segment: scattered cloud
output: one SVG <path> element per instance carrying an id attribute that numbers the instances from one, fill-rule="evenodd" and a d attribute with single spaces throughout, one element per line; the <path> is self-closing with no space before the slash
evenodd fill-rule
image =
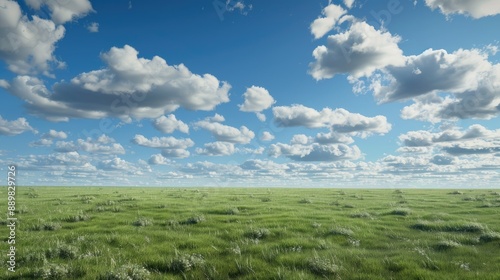
<path id="1" fill-rule="evenodd" d="M 41 138 L 46 139 L 65 139 L 68 137 L 66 133 L 62 131 L 58 131 L 50 129 L 49 132 L 42 134 Z"/>
<path id="2" fill-rule="evenodd" d="M 247 89 L 243 96 L 245 100 L 243 104 L 239 105 L 240 111 L 247 112 L 252 112 L 256 113 L 260 121 L 265 121 L 266 119 L 265 115 L 261 113 L 264 110 L 269 108 L 276 102 L 266 89 L 262 87 L 253 86 Z"/>
<path id="3" fill-rule="evenodd" d="M 487 53 L 477 49 L 467 50 L 460 49 L 450 54 L 445 50 L 438 50 L 428 49 L 419 55 L 406 57 L 404 65 L 387 67 L 387 76 L 383 78 L 391 82 L 386 86 L 376 84 L 372 85 L 375 97 L 381 102 L 389 102 L 398 100 L 402 100 L 427 94 L 439 92 L 460 93 L 470 90 L 476 91 L 482 82 L 488 82 L 488 79 L 496 79 L 496 77 L 491 77 L 499 71 L 497 66 L 493 66 L 487 59 Z"/>
<path id="4" fill-rule="evenodd" d="M 253 5 L 251 4 L 245 4 L 244 1 L 242 1 L 226 0 L 226 11 L 232 12 L 234 11 L 238 11 L 243 15 L 247 15 L 249 11 L 250 11 L 253 9 Z"/>
<path id="5" fill-rule="evenodd" d="M 92 22 L 91 24 L 87 26 L 87 30 L 92 33 L 96 33 L 99 32 L 99 23 L 95 22 Z"/>
<path id="6" fill-rule="evenodd" d="M 179 130 L 181 132 L 185 133 L 189 133 L 189 126 L 180 120 L 176 119 L 175 115 L 171 114 L 167 115 L 169 116 L 162 116 L 158 118 L 153 121 L 153 126 L 158 130 L 161 132 L 166 133 L 172 133 L 176 130 Z"/>
<path id="7" fill-rule="evenodd" d="M 204 148 L 198 148 L 197 147 L 196 152 L 201 155 L 216 156 L 223 156 L 232 155 L 236 151 L 233 143 L 216 141 L 218 142 L 216 142 L 208 143 L 204 144 Z"/>
<path id="8" fill-rule="evenodd" d="M 62 24 L 85 16 L 89 13 L 94 11 L 89 0 L 74 0 L 68 1 L 46 0 L 25 0 L 26 4 L 32 8 L 36 10 L 40 10 L 44 6 L 48 7 L 50 11 L 51 20 L 57 24 Z"/>
<path id="9" fill-rule="evenodd" d="M 328 36 L 327 41 L 327 45 L 318 46 L 313 52 L 314 62 L 310 63 L 310 68 L 309 72 L 315 80 L 319 80 L 332 78 L 337 74 L 345 73 L 350 75 L 355 78 L 359 78 L 365 76 L 370 76 L 374 71 L 391 65 L 396 66 L 404 65 L 404 58 L 403 53 L 398 44 L 402 38 L 395 36 L 386 31 L 378 30 L 365 22 L 359 21 L 353 23 L 348 30 L 343 33 Z"/>
<path id="10" fill-rule="evenodd" d="M 278 125 L 284 127 L 303 126 L 309 128 L 313 128 L 330 127 L 334 131 L 340 133 L 347 133 L 364 137 L 368 136 L 374 133 L 380 134 L 384 134 L 391 130 L 391 124 L 388 123 L 386 117 L 380 115 L 372 118 L 366 117 L 360 114 L 352 113 L 342 108 L 333 110 L 329 108 L 325 108 L 320 111 L 301 105 L 294 105 L 290 106 L 281 106 L 273 107 L 273 112 L 275 121 Z"/>
<path id="11" fill-rule="evenodd" d="M 151 60 L 137 57 L 138 53 L 133 47 L 126 45 L 122 48 L 113 47 L 107 52 L 100 55 L 107 66 L 102 69 L 80 74 L 69 82 L 55 83 L 52 93 L 47 89 L 41 80 L 31 77 L 23 76 L 16 77 L 7 89 L 13 94 L 23 99 L 27 102 L 26 106 L 31 114 L 53 121 L 66 121 L 70 118 L 91 118 L 118 117 L 125 121 L 129 121 L 133 118 L 157 118 L 180 107 L 190 110 L 213 110 L 217 105 L 229 101 L 228 92 L 231 86 L 224 82 L 220 83 L 218 79 L 211 74 L 197 75 L 192 73 L 182 64 L 170 67 L 163 58 L 156 56 Z"/>
<path id="12" fill-rule="evenodd" d="M 309 145 L 295 144 L 290 145 L 288 144 L 279 143 L 275 144 L 271 144 L 268 151 L 269 156 L 274 157 L 284 156 L 296 161 L 330 161 L 351 160 L 355 160 L 361 158 L 361 152 L 357 146 L 348 146 L 344 144 L 338 144 L 322 145 L 315 143 Z"/>
<path id="13" fill-rule="evenodd" d="M 268 131 L 264 131 L 261 136 L 260 139 L 262 141 L 271 141 L 275 139 L 275 136 L 269 132 Z"/>
<path id="14" fill-rule="evenodd" d="M 425 4 L 433 10 L 438 9 L 440 10 L 440 12 L 447 16 L 454 14 L 461 14 L 471 16 L 476 19 L 489 16 L 500 14 L 500 3 L 495 0 L 469 1 L 454 0 L 425 0 Z"/>
<path id="15" fill-rule="evenodd" d="M 0 135 L 12 136 L 20 134 L 29 131 L 34 132 L 32 133 L 37 133 L 37 131 L 31 127 L 27 120 L 24 118 L 19 118 L 16 120 L 10 121 L 3 119 L 1 115 L 0 118 Z"/>
<path id="16" fill-rule="evenodd" d="M 132 139 L 132 143 L 136 144 L 140 146 L 159 149 L 162 149 L 161 155 L 168 158 L 172 157 L 175 158 L 184 158 L 189 157 L 190 153 L 187 149 L 190 147 L 194 146 L 194 142 L 188 138 L 183 139 L 179 139 L 172 137 L 153 137 L 149 139 L 142 135 L 138 134 Z"/>
<path id="17" fill-rule="evenodd" d="M 154 165 L 165 165 L 170 163 L 170 160 L 164 157 L 163 155 L 159 154 L 153 154 L 148 161 L 149 164 Z"/>
<path id="18" fill-rule="evenodd" d="M 319 17 L 311 23 L 310 28 L 312 34 L 313 34 L 316 40 L 322 37 L 334 28 L 340 20 L 342 16 L 346 15 L 347 11 L 342 8 L 340 5 L 330 4 L 324 8 L 323 7 L 322 14 L 323 17 Z M 346 6 L 350 8 L 349 4 L 352 5 L 353 0 L 346 1 Z"/>
<path id="19" fill-rule="evenodd" d="M 55 151 L 62 153 L 74 152 L 81 151 L 87 152 L 93 154 L 110 155 L 121 154 L 125 154 L 125 150 L 121 144 L 115 142 L 115 140 L 105 135 L 102 135 L 95 139 L 90 138 L 84 139 L 78 139 L 75 141 L 60 141 L 56 142 L 56 146 Z"/>
<path id="20" fill-rule="evenodd" d="M 17 74 L 32 74 L 43 73 L 44 75 L 51 76 L 50 71 L 53 65 L 61 67 L 65 65 L 54 56 L 55 44 L 64 37 L 65 29 L 62 25 L 58 25 L 51 20 L 43 19 L 34 15 L 29 20 L 28 16 L 22 14 L 19 4 L 15 1 L 0 0 L 0 5 L 4 7 L 0 11 L 0 36 L 2 39 L 0 42 L 0 59 L 4 60 L 8 66 L 9 70 Z M 29 3 L 38 1 L 26 1 Z"/>
<path id="21" fill-rule="evenodd" d="M 207 120 L 203 120 L 195 123 L 196 127 L 202 128 L 210 132 L 214 137 L 218 141 L 243 144 L 247 144 L 255 137 L 255 133 L 247 128 L 246 126 L 241 126 L 239 129 L 234 127 L 229 126 L 216 122 L 212 122 Z"/>
<path id="22" fill-rule="evenodd" d="M 142 135 L 136 134 L 134 138 L 132 139 L 132 143 L 145 147 L 161 149 L 185 149 L 194 145 L 194 143 L 191 139 L 187 138 L 183 139 L 179 139 L 172 137 L 153 137 L 149 139 Z"/>

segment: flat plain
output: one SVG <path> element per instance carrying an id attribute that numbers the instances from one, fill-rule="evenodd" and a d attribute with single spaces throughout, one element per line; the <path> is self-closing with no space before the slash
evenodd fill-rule
<path id="1" fill-rule="evenodd" d="M 377 189 L 279 188 L 189 188 L 45 187 L 18 187 L 16 197 L 16 273 L 8 272 L 6 264 L 0 275 L 2 279 L 484 279 L 500 279 L 500 192 L 495 190 Z M 2 223 L 2 263 L 6 263 L 8 229 L 5 217 Z M 7 209 L 7 199 L 0 201 L 0 209 Z M 6 186 L 1 197 L 7 197 Z"/>

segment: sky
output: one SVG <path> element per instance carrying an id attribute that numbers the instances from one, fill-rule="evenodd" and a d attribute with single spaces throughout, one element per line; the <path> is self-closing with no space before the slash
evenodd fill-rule
<path id="1" fill-rule="evenodd" d="M 496 0 L 336 0 L 330 1 L 198 0 L 180 1 L 0 0 L 0 170 L 6 173 L 9 164 L 18 166 L 17 184 L 29 186 L 194 186 L 418 188 L 498 188 L 500 180 L 500 42 L 500 2 Z"/>

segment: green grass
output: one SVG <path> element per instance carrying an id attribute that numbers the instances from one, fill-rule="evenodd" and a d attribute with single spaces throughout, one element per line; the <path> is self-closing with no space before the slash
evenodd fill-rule
<path id="1" fill-rule="evenodd" d="M 16 273 L 0 272 L 0 279 L 487 279 L 500 279 L 500 203 L 498 191 L 482 190 L 403 190 L 317 189 L 209 188 L 175 188 L 17 187 Z M 7 220 L 1 220 L 4 251 L 7 247 Z M 7 209 L 7 199 L 0 201 L 0 209 Z M 7 258 L 3 252 L 0 259 L 4 264 Z M 0 192 L 5 199 L 7 187 Z"/>

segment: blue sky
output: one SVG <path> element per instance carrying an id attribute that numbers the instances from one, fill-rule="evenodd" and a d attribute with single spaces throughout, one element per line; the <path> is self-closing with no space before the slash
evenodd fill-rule
<path id="1" fill-rule="evenodd" d="M 500 69 L 498 49 L 500 34 L 500 3 L 495 0 L 471 1 L 440 0 L 336 1 L 162 1 L 138 1 L 38 0 L 14 1 L 0 0 L 0 134 L 0 164 L 5 172 L 8 164 L 17 164 L 20 184 L 29 185 L 261 186 L 348 187 L 499 187 L 500 175 Z"/>

